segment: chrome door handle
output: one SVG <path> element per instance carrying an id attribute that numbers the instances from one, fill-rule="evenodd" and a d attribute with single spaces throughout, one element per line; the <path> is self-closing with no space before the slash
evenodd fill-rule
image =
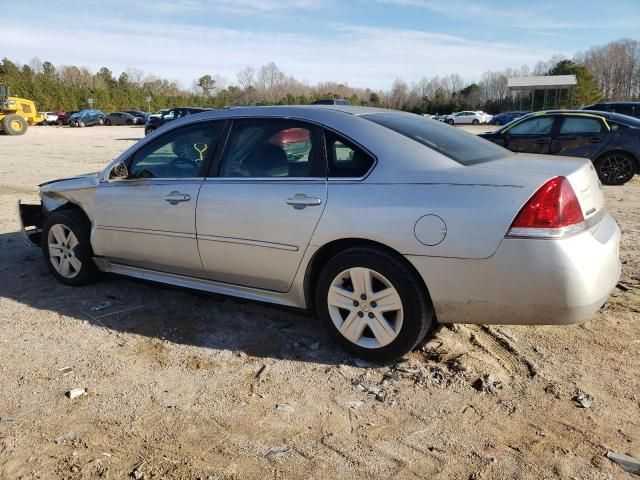
<path id="1" fill-rule="evenodd" d="M 292 206 L 297 209 L 301 209 L 310 206 L 316 206 L 320 205 L 323 201 L 319 198 L 313 197 L 307 197 L 306 194 L 296 194 L 291 198 L 287 199 L 287 204 Z"/>
<path id="2" fill-rule="evenodd" d="M 174 191 L 169 194 L 163 197 L 163 199 L 173 205 L 175 205 L 181 202 L 185 202 L 190 200 L 191 196 L 187 194 L 183 194 L 177 191 Z"/>

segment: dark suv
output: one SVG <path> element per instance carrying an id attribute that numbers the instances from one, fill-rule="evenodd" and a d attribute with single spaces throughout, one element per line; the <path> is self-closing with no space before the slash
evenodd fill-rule
<path id="1" fill-rule="evenodd" d="M 621 185 L 632 179 L 634 175 L 640 171 L 640 119 L 614 113 L 607 112 L 576 110 L 560 110 L 533 113 L 516 120 L 492 132 L 479 134 L 484 138 L 516 152 L 544 154 L 588 158 L 593 161 L 596 171 L 602 183 L 609 185 Z"/>
<path id="2" fill-rule="evenodd" d="M 640 102 L 605 102 L 603 103 L 599 103 L 583 107 L 582 110 L 602 111 L 616 113 L 635 117 L 640 119 Z"/>
<path id="3" fill-rule="evenodd" d="M 147 135 L 166 123 L 167 123 L 178 118 L 206 111 L 211 109 L 192 107 L 180 107 L 178 108 L 174 108 L 162 110 L 158 113 L 149 116 L 146 122 L 145 129 L 145 135 Z"/>

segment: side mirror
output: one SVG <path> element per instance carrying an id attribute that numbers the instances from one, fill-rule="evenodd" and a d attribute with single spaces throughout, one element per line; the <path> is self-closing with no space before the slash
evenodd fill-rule
<path id="1" fill-rule="evenodd" d="M 109 180 L 125 179 L 129 177 L 129 173 L 127 167 L 124 162 L 119 162 L 112 167 L 109 173 Z"/>

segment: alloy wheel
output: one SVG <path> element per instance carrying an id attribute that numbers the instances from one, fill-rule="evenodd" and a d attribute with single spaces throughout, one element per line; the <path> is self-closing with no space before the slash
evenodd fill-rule
<path id="1" fill-rule="evenodd" d="M 401 298 L 397 290 L 389 280 L 376 271 L 362 267 L 355 267 L 344 271 L 335 277 L 330 286 L 327 297 L 327 301 L 330 317 L 335 326 L 342 336 L 354 344 L 366 348 L 381 348 L 393 342 L 397 337 L 402 329 L 404 309 Z"/>
<path id="2" fill-rule="evenodd" d="M 634 166 L 632 160 L 627 156 L 613 153 L 601 160 L 599 167 L 599 172 L 604 181 L 608 184 L 613 184 L 624 183 L 634 175 Z"/>
<path id="3" fill-rule="evenodd" d="M 49 229 L 48 236 L 48 247 L 49 257 L 52 265 L 58 274 L 65 278 L 69 279 L 78 275 L 82 267 L 82 262 L 76 257 L 75 249 L 79 244 L 77 237 L 69 228 L 62 224 L 55 224 Z"/>

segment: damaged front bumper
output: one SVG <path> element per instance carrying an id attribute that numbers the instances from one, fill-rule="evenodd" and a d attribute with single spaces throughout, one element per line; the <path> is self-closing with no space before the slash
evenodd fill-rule
<path id="1" fill-rule="evenodd" d="M 19 199 L 18 204 L 18 217 L 20 221 L 20 226 L 21 230 L 28 242 L 29 242 L 35 246 L 41 246 L 41 234 L 44 221 L 44 217 L 41 203 L 35 204 L 23 204 Z"/>

